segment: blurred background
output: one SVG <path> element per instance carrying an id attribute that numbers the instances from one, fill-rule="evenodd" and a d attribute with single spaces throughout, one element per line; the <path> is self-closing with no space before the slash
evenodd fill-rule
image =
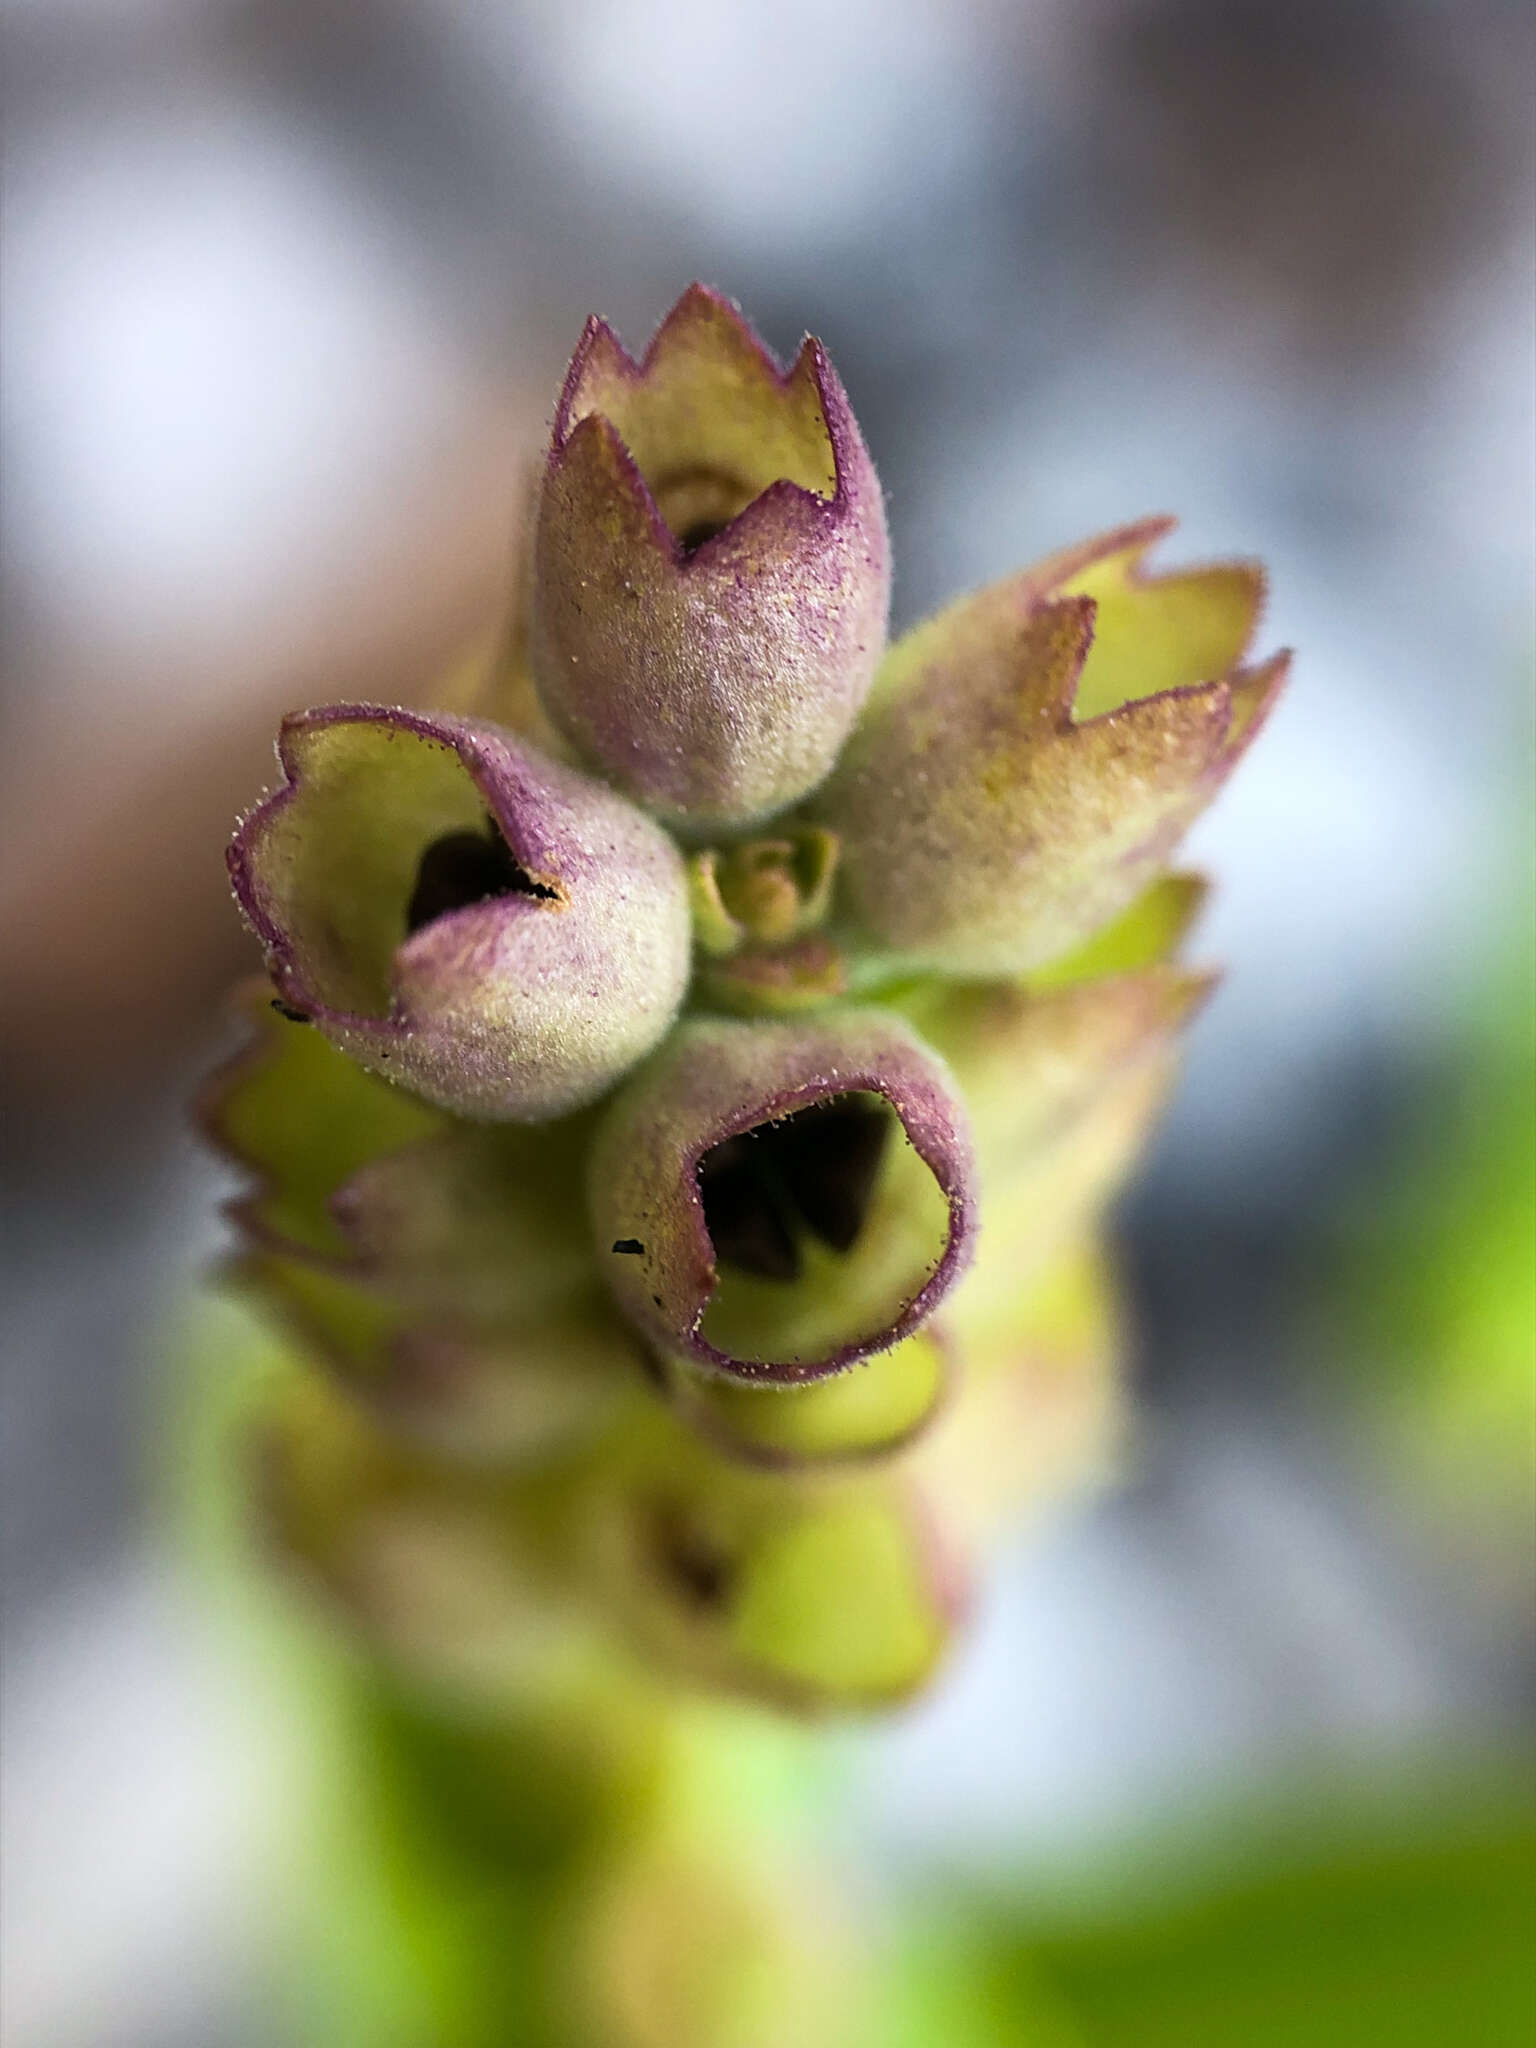
<path id="1" fill-rule="evenodd" d="M 506 619 L 519 482 L 585 314 L 602 310 L 637 347 L 691 276 L 728 290 L 783 352 L 809 327 L 831 347 L 886 483 L 897 563 L 896 622 L 1076 536 L 1160 509 L 1184 521 L 1168 559 L 1259 553 L 1273 570 L 1267 641 L 1301 650 L 1289 702 L 1191 849 L 1220 882 L 1195 952 L 1226 964 L 1228 984 L 1193 1036 L 1182 1095 L 1121 1220 L 1136 1325 L 1140 1442 L 1127 1480 L 1003 1559 L 973 1641 L 932 1700 L 889 1725 L 839 1737 L 838 1833 L 871 1882 L 918 1895 L 1060 1900 L 1080 1875 L 1284 1786 L 1426 1784 L 1516 1752 L 1532 1733 L 1536 1097 L 1531 796 L 1536 543 L 1532 11 L 1517 0 L 854 0 L 722 6 L 681 0 L 9 0 L 3 311 L 6 649 L 0 783 L 0 974 L 3 978 L 6 2026 L 26 2048 L 279 2048 L 263 2019 L 248 1902 L 275 1793 L 259 1727 L 179 1575 L 164 1526 L 165 1354 L 219 1237 L 220 1170 L 196 1152 L 182 1106 L 220 1041 L 221 992 L 254 958 L 229 903 L 220 856 L 235 813 L 271 776 L 271 730 L 284 708 L 349 696 L 394 701 L 452 659 L 484 657 Z"/>

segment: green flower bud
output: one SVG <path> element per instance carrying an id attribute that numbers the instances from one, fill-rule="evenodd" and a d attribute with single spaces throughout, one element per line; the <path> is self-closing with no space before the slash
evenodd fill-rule
<path id="1" fill-rule="evenodd" d="M 585 1227 L 583 1169 L 590 1118 L 532 1127 L 459 1124 L 363 1071 L 320 1035 L 279 1018 L 262 988 L 252 987 L 242 1004 L 256 1025 L 253 1039 L 205 1087 L 201 1112 L 206 1132 L 252 1184 L 228 1209 L 249 1246 L 226 1271 L 390 1430 L 445 1455 L 491 1464 L 542 1454 L 596 1424 L 642 1373 L 639 1345 L 608 1300 Z"/>
<path id="2" fill-rule="evenodd" d="M 657 1370 L 675 1413 L 725 1456 L 765 1468 L 796 1469 L 887 1460 L 910 1446 L 932 1425 L 957 1387 L 958 1365 L 954 1348 L 932 1321 L 921 1330 L 876 1357 L 831 1378 L 790 1386 L 704 1374 L 676 1361 L 662 1361 Z"/>
<path id="3" fill-rule="evenodd" d="M 965 1397 L 950 1404 L 933 1430 L 918 1441 L 906 1468 L 960 1558 L 979 1561 L 999 1536 L 1058 1508 L 1064 1499 L 1115 1476 L 1130 1441 L 1128 1402 L 1121 1371 L 1126 1349 L 1115 1276 L 1092 1233 L 1061 1241 L 1045 1263 L 1027 1256 L 1033 1249 L 1029 1216 L 1015 1222 L 1004 1204 L 945 1320 L 965 1361 Z"/>
<path id="4" fill-rule="evenodd" d="M 928 1682 L 951 1639 L 968 1600 L 968 1581 L 922 1496 L 896 1472 L 808 1477 L 747 1467 L 715 1454 L 675 1424 L 628 1428 L 624 1456 L 606 1468 L 579 1512 L 587 1535 L 590 1584 L 603 1609 L 647 1659 L 702 1682 L 804 1712 L 858 1708 L 901 1699 Z M 803 1398 L 781 1392 L 755 1395 L 770 1404 Z"/>
<path id="5" fill-rule="evenodd" d="M 724 850 L 704 849 L 691 857 L 689 871 L 697 943 L 710 958 L 729 958 L 749 945 L 776 949 L 801 938 L 820 927 L 831 905 L 838 851 L 836 837 L 815 827 L 795 829 L 781 836 L 746 841 Z"/>
<path id="6" fill-rule="evenodd" d="M 340 1388 L 401 1442 L 465 1465 L 503 1468 L 549 1457 L 604 1426 L 637 1376 L 641 1364 L 632 1337 L 606 1304 L 578 1298 L 552 1305 L 511 1331 L 476 1323 L 460 1314 L 414 1317 L 386 1292 L 350 1274 L 270 1250 L 253 1250 L 229 1263 L 225 1275 L 327 1370 Z"/>

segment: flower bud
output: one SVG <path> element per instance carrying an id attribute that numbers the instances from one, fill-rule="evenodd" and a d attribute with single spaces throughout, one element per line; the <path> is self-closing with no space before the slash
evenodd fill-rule
<path id="1" fill-rule="evenodd" d="M 1040 991 L 1009 983 L 928 983 L 901 999 L 901 1010 L 946 1061 L 962 1087 L 976 1128 L 978 1165 L 989 1203 L 1022 1177 L 1037 1174 L 1043 1158 L 1058 1154 L 1079 1174 L 1092 1163 L 1079 1141 L 1082 1122 L 1114 1099 L 1119 1082 L 1162 1062 L 1214 986 L 1214 976 L 1160 963 L 1134 972 Z"/>
<path id="2" fill-rule="evenodd" d="M 583 1173 L 589 1116 L 536 1126 L 460 1124 L 363 1071 L 316 1032 L 279 1020 L 260 989 L 246 994 L 257 1035 L 203 1091 L 203 1120 L 210 1137 L 253 1183 L 229 1208 L 247 1244 L 226 1275 L 328 1368 L 333 1378 L 392 1432 L 459 1460 L 501 1464 L 546 1451 L 595 1426 L 618 1396 L 643 1384 L 639 1343 L 603 1288 L 586 1226 Z"/>
<path id="3" fill-rule="evenodd" d="M 352 1273 L 260 1248 L 232 1262 L 225 1277 L 322 1366 L 340 1389 L 394 1439 L 466 1467 L 510 1468 L 566 1451 L 601 1428 L 641 1375 L 635 1339 L 608 1303 L 578 1296 L 545 1305 L 511 1328 L 487 1327 L 461 1315 L 416 1316 L 383 1289 Z"/>
<path id="4" fill-rule="evenodd" d="M 316 1375 L 294 1375 L 273 1387 L 253 1447 L 261 1525 L 271 1546 L 364 1640 L 373 1654 L 429 1693 L 502 1702 L 528 1683 L 553 1634 L 532 1488 L 442 1465 L 383 1433 L 366 1411 Z"/>
<path id="5" fill-rule="evenodd" d="M 695 833 L 747 825 L 787 808 L 823 780 L 858 714 L 884 645 L 889 579 L 887 538 L 879 486 L 841 384 L 819 343 L 808 339 L 786 374 L 729 302 L 697 285 L 681 297 L 637 365 L 602 321 L 589 322 L 561 393 L 537 516 L 530 628 L 532 672 L 548 716 L 587 762 L 671 824 Z"/>
<path id="6" fill-rule="evenodd" d="M 1167 522 L 1150 522 L 1109 535 L 971 596 L 912 632 L 890 652 L 863 720 L 812 810 L 841 838 L 840 908 L 857 936 L 896 969 L 1002 976 L 1034 970 L 1086 940 L 1146 890 L 1244 752 L 1279 690 L 1288 664 L 1282 654 L 1251 670 L 1238 667 L 1262 604 L 1262 573 L 1242 563 L 1149 578 L 1140 560 Z"/>
<path id="7" fill-rule="evenodd" d="M 806 1384 L 786 1386 L 702 1373 L 677 1361 L 664 1361 L 657 1370 L 674 1411 L 717 1451 L 749 1465 L 790 1470 L 879 1462 L 909 1447 L 931 1427 L 955 1390 L 958 1373 L 954 1348 L 932 1320 L 913 1335 L 849 1371 Z"/>
<path id="8" fill-rule="evenodd" d="M 620 796 L 492 725 L 395 709 L 338 705 L 288 718 L 278 744 L 287 783 L 246 817 L 228 853 L 240 907 L 263 942 L 281 999 L 365 1067 L 462 1116 L 529 1121 L 559 1116 L 597 1097 L 661 1039 L 682 999 L 690 958 L 690 907 L 681 858 L 664 833 Z"/>
<path id="9" fill-rule="evenodd" d="M 831 907 L 838 852 L 836 837 L 818 828 L 797 827 L 775 836 L 744 841 L 725 849 L 705 848 L 688 860 L 697 956 L 691 998 L 694 1006 L 746 1017 L 787 1016 L 823 1006 L 847 993 L 849 975 L 846 957 L 820 930 Z"/>
<path id="10" fill-rule="evenodd" d="M 659 1353 L 748 1378 L 792 1383 L 819 1378 L 908 1336 L 931 1313 L 968 1261 L 975 1221 L 967 1118 L 943 1066 L 898 1019 L 872 1010 L 841 1010 L 789 1022 L 685 1021 L 605 1111 L 593 1142 L 588 1183 L 593 1229 L 614 1299 Z"/>
<path id="11" fill-rule="evenodd" d="M 330 1204 L 335 1191 L 370 1161 L 450 1128 L 444 1114 L 359 1068 L 324 1037 L 282 1016 L 265 982 L 255 978 L 238 989 L 233 1008 L 247 1027 L 246 1042 L 206 1082 L 199 1095 L 198 1120 L 209 1141 L 244 1175 L 247 1185 L 225 1210 L 245 1238 L 259 1245 L 332 1262 L 348 1259 L 351 1249 Z"/>
<path id="12" fill-rule="evenodd" d="M 736 1561 L 723 1644 L 745 1690 L 807 1709 L 870 1707 L 907 1698 L 929 1682 L 951 1636 L 960 1602 L 952 1574 L 937 1555 L 933 1531 L 895 1485 L 803 1499 L 759 1520 Z"/>
<path id="13" fill-rule="evenodd" d="M 605 1611 L 648 1658 L 692 1679 L 802 1712 L 869 1707 L 908 1697 L 930 1679 L 968 1603 L 968 1579 L 926 1499 L 896 1471 L 803 1477 L 791 1472 L 753 1471 L 716 1455 L 667 1417 L 649 1429 L 631 1428 L 627 1472 L 606 1469 L 577 1514 L 587 1584 Z M 797 1400 L 800 1394 L 763 1393 L 762 1401 Z"/>
<path id="14" fill-rule="evenodd" d="M 910 1468 L 956 1553 L 971 1558 L 1006 1529 L 1056 1506 L 1063 1497 L 1111 1476 L 1129 1437 L 1126 1391 L 1120 1370 L 1126 1351 L 1115 1277 L 1099 1244 L 1069 1238 L 1032 1272 L 1032 1226 L 1026 1218 L 1022 1235 L 1005 1202 L 995 1222 L 991 1214 L 976 1265 L 945 1316 L 964 1355 L 965 1391 L 916 1447 Z"/>
<path id="15" fill-rule="evenodd" d="M 696 1007 L 743 1017 L 786 1017 L 825 1007 L 848 992 L 849 964 L 843 952 L 820 934 L 813 934 L 786 947 L 746 949 L 723 959 L 699 959 L 691 996 Z"/>
<path id="16" fill-rule="evenodd" d="M 570 1647 L 617 1631 L 670 1673 L 802 1712 L 873 1706 L 912 1695 L 930 1678 L 963 1615 L 968 1579 L 926 1499 L 893 1472 L 815 1477 L 752 1471 L 718 1457 L 654 1403 L 622 1410 L 606 1434 L 550 1472 L 476 1473 L 421 1457 L 382 1434 L 362 1411 L 311 1376 L 278 1383 L 261 1438 L 262 1505 L 268 1532 L 284 1554 L 324 1589 L 374 1651 L 430 1688 L 504 1702 L 549 1653 L 569 1666 Z"/>
<path id="17" fill-rule="evenodd" d="M 692 855 L 688 864 L 696 940 L 710 958 L 729 958 L 751 944 L 766 948 L 783 947 L 817 929 L 824 921 L 831 904 L 838 852 L 836 838 L 821 829 L 796 828 L 781 835 L 741 842 L 723 850 L 708 847 Z"/>

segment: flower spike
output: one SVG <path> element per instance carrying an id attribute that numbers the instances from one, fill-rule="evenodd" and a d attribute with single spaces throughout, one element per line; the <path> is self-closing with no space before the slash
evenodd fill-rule
<path id="1" fill-rule="evenodd" d="M 314 1370 L 263 1376 L 258 1480 L 271 1541 L 406 1685 L 412 1720 L 442 1695 L 501 1786 L 506 1741 L 558 1723 L 558 1774 L 594 1763 L 616 1797 L 673 1831 L 674 1686 L 701 1685 L 802 1715 L 886 1707 L 928 1684 L 966 1617 L 983 1552 L 1003 1523 L 1113 1469 L 1128 1439 L 1106 1215 L 1168 1094 L 1184 1032 L 1216 982 L 1180 957 L 1206 883 L 1171 866 L 1180 839 L 1252 743 L 1285 678 L 1287 656 L 1249 656 L 1266 586 L 1251 562 L 1149 571 L 1168 519 L 1119 526 L 961 600 L 886 650 L 887 538 L 879 487 L 842 387 L 814 339 L 784 368 L 725 298 L 690 286 L 638 360 L 596 319 L 577 347 L 534 478 L 516 618 L 491 677 L 451 681 L 432 712 L 337 704 L 284 722 L 281 786 L 244 819 L 228 859 L 272 976 L 245 996 L 258 1037 L 204 1092 L 204 1124 L 242 1176 L 228 1275 Z"/>
<path id="2" fill-rule="evenodd" d="M 535 529 L 530 648 L 534 677 L 547 714 L 584 759 L 669 823 L 694 835 L 746 826 L 786 809 L 825 778 L 862 705 L 884 645 L 889 585 L 888 545 L 880 487 L 841 384 L 820 344 L 808 338 L 788 373 L 781 370 L 733 305 L 698 284 L 684 293 L 637 364 L 602 321 L 591 321 L 572 361 L 557 412 Z"/>
<path id="3" fill-rule="evenodd" d="M 690 906 L 682 860 L 667 836 L 625 800 L 497 727 L 447 715 L 343 704 L 288 718 L 278 744 L 287 783 L 246 817 L 228 853 L 238 903 L 264 944 L 281 1001 L 369 1069 L 462 1116 L 531 1122 L 561 1115 L 597 1097 L 660 1041 L 682 1000 L 690 956 Z"/>

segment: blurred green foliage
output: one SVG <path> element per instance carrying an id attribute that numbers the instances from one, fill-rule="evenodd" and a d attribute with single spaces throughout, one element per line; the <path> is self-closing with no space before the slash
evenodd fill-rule
<path id="1" fill-rule="evenodd" d="M 1435 1546 L 1456 1561 L 1467 1595 L 1530 1615 L 1536 1519 L 1536 903 L 1523 887 L 1501 909 L 1505 941 L 1496 956 L 1452 988 L 1452 1023 L 1434 1064 L 1417 1080 L 1415 1109 L 1391 1146 L 1353 1186 L 1344 1209 L 1331 1218 L 1333 1283 L 1317 1301 L 1319 1356 L 1350 1361 L 1415 1520 L 1431 1517 Z"/>
<path id="2" fill-rule="evenodd" d="M 1300 1860 L 1271 1862 L 1275 1845 L 1260 1841 L 1251 1861 L 1165 1903 L 1152 1885 L 1137 1902 L 1073 1931 L 1041 1933 L 990 1908 L 947 1966 L 976 2016 L 971 2034 L 928 2033 L 929 2041 L 989 2041 L 993 2048 L 1368 2048 L 1513 2048 L 1536 2037 L 1536 1810 L 1523 1786 L 1502 1811 L 1480 1813 L 1472 1826 L 1447 1814 L 1417 1830 L 1324 1837 Z M 917 2048 L 922 2032 L 892 2038 Z"/>

